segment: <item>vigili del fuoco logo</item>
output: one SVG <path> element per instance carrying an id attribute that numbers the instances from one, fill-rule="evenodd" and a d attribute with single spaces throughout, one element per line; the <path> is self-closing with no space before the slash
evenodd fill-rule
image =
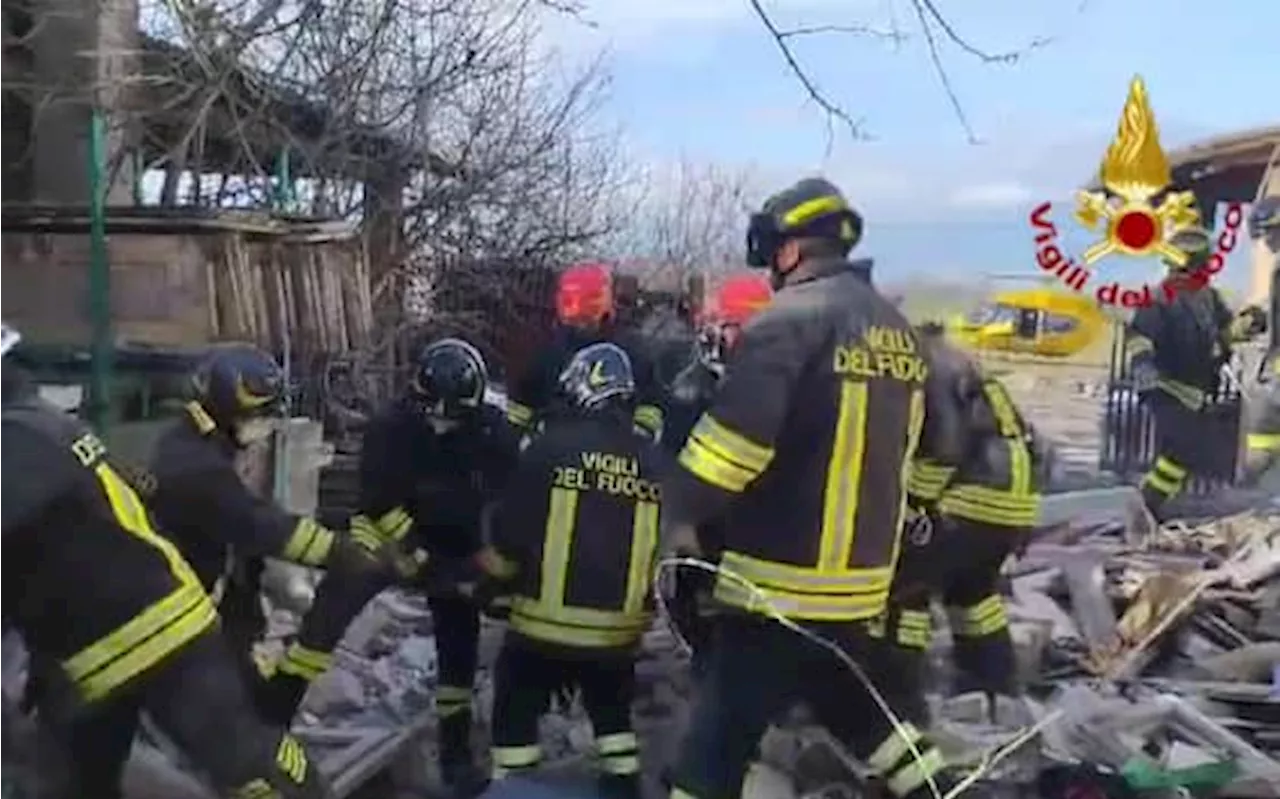
<path id="1" fill-rule="evenodd" d="M 1135 258 L 1155 256 L 1178 266 L 1186 264 L 1190 254 L 1171 243 L 1178 233 L 1196 228 L 1201 222 L 1192 191 L 1173 191 L 1169 162 L 1160 144 L 1157 125 L 1141 77 L 1133 77 L 1117 131 L 1102 160 L 1098 177 L 1104 191 L 1078 191 L 1073 217 L 1085 229 L 1102 235 L 1077 258 L 1065 252 L 1059 242 L 1059 230 L 1051 218 L 1052 204 L 1044 201 L 1031 212 L 1029 219 L 1034 235 L 1037 265 L 1070 288 L 1083 294 L 1089 286 L 1094 264 L 1112 255 Z M 1117 281 L 1105 282 L 1092 288 L 1099 304 L 1134 308 L 1150 305 L 1161 292 L 1170 297 L 1177 291 L 1201 288 L 1223 268 L 1227 255 L 1236 247 L 1244 218 L 1242 205 L 1234 203 L 1227 208 L 1223 229 L 1216 239 L 1214 249 L 1206 262 L 1177 280 L 1167 279 L 1156 285 L 1126 286 Z"/>

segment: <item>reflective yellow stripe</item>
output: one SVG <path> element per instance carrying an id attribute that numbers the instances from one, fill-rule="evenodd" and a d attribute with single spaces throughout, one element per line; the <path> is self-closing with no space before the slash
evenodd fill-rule
<path id="1" fill-rule="evenodd" d="M 848 568 L 854 543 L 866 439 L 866 431 L 868 388 L 866 382 L 842 381 L 832 450 L 828 461 L 823 499 L 823 514 L 819 546 L 818 570 L 822 572 L 836 572 Z"/>
<path id="2" fill-rule="evenodd" d="M 633 421 L 637 424 L 651 432 L 657 432 L 662 429 L 664 417 L 662 411 L 659 407 L 652 405 L 646 404 L 637 406 L 633 414 Z"/>
<path id="3" fill-rule="evenodd" d="M 1177 480 L 1183 479 L 1188 475 L 1188 470 L 1165 456 L 1158 456 L 1152 467 L 1165 476 Z"/>
<path id="4" fill-rule="evenodd" d="M 1198 409 L 1203 406 L 1205 399 L 1205 394 L 1203 390 L 1182 382 L 1168 378 L 1159 378 L 1156 385 L 1189 409 Z"/>
<path id="5" fill-rule="evenodd" d="M 1124 347 L 1127 358 L 1131 359 L 1138 355 L 1150 352 L 1154 350 L 1151 340 L 1143 336 L 1134 334 L 1130 334 L 1126 339 Z"/>
<path id="6" fill-rule="evenodd" d="M 910 494 L 922 500 L 937 500 L 956 471 L 955 467 L 945 466 L 928 459 L 915 459 L 910 462 L 908 469 L 908 478 L 907 489 Z"/>
<path id="7" fill-rule="evenodd" d="M 1168 497 L 1171 497 L 1179 492 L 1181 487 L 1180 482 L 1172 480 L 1154 471 L 1151 471 L 1144 475 L 1141 481 L 1141 486 L 1154 488 L 1160 493 Z"/>
<path id="8" fill-rule="evenodd" d="M 281 557 L 286 560 L 308 566 L 319 566 L 326 562 L 335 538 L 334 533 L 318 524 L 314 519 L 304 517 L 299 519 L 281 553 Z"/>
<path id="9" fill-rule="evenodd" d="M 332 663 L 332 654 L 308 648 L 294 641 L 287 649 L 284 655 L 276 665 L 276 670 L 280 673 L 296 676 L 309 682 L 314 680 L 327 671 Z"/>
<path id="10" fill-rule="evenodd" d="M 216 423 L 199 402 L 191 401 L 185 404 L 185 409 L 189 417 L 195 425 L 200 435 L 206 435 L 216 429 Z"/>
<path id="11" fill-rule="evenodd" d="M 657 550 L 659 533 L 659 507 L 657 503 L 643 501 L 635 503 L 626 592 L 622 609 L 623 615 L 636 616 L 643 613 L 650 589 L 653 570 L 653 561 Z"/>
<path id="12" fill-rule="evenodd" d="M 526 427 L 533 419 L 533 410 L 527 406 L 513 401 L 508 398 L 507 403 L 507 417 L 510 423 L 518 427 Z"/>
<path id="13" fill-rule="evenodd" d="M 297 739 L 286 733 L 282 737 L 275 756 L 276 764 L 285 775 L 293 782 L 300 785 L 305 782 L 308 766 L 308 760 L 305 750 Z"/>
<path id="14" fill-rule="evenodd" d="M 794 228 L 822 215 L 848 210 L 847 202 L 841 197 L 837 195 L 827 195 L 803 202 L 783 214 L 780 220 L 784 229 Z"/>
<path id="15" fill-rule="evenodd" d="M 702 798 L 677 787 L 672 787 L 667 799 L 700 799 Z"/>
<path id="16" fill-rule="evenodd" d="M 281 799 L 281 793 L 264 779 L 257 778 L 234 789 L 231 795 L 232 799 Z"/>
<path id="17" fill-rule="evenodd" d="M 373 522 L 385 540 L 394 541 L 402 540 L 412 527 L 414 523 L 413 517 L 402 507 L 395 507 L 385 513 Z"/>
<path id="18" fill-rule="evenodd" d="M 495 779 L 500 779 L 508 775 L 512 772 L 531 768 L 539 764 L 541 760 L 541 750 L 539 745 L 535 744 L 520 746 L 491 746 L 491 776 Z"/>
<path id="19" fill-rule="evenodd" d="M 924 649 L 928 647 L 932 636 L 932 619 L 928 611 L 917 611 L 903 610 L 899 616 L 896 640 L 900 645 L 911 648 Z"/>
<path id="20" fill-rule="evenodd" d="M 436 690 L 435 699 L 437 714 L 440 718 L 448 718 L 470 710 L 471 708 L 472 692 L 470 686 L 441 685 Z"/>
<path id="21" fill-rule="evenodd" d="M 1042 497 L 1036 493 L 1018 493 L 976 485 L 963 484 L 950 486 L 937 505 L 941 513 L 958 518 L 999 526 L 1023 528 L 1036 526 Z M 1025 478 L 1021 478 L 1025 486 L 1030 480 L 1029 470 Z"/>
<path id="22" fill-rule="evenodd" d="M 900 729 L 890 734 L 872 753 L 868 758 L 867 765 L 876 775 L 885 775 L 905 756 L 909 754 L 913 746 L 917 745 L 923 736 L 920 730 L 914 725 L 909 722 L 904 722 Z"/>
<path id="23" fill-rule="evenodd" d="M 810 620 L 842 620 L 871 619 L 883 610 L 893 573 L 891 566 L 862 569 L 844 569 L 837 572 L 825 573 L 813 568 L 770 562 L 728 550 L 721 556 L 724 568 L 754 584 L 760 590 L 760 595 L 725 574 L 718 576 L 713 595 L 720 602 L 752 612 L 768 613 L 770 609 L 790 618 Z"/>
<path id="24" fill-rule="evenodd" d="M 1280 452 L 1280 434 L 1251 433 L 1246 435 L 1246 448 L 1251 451 L 1272 452 Z"/>
<path id="25" fill-rule="evenodd" d="M 774 456 L 773 449 L 755 442 L 729 429 L 708 414 L 703 414 L 693 429 L 679 458 L 679 462 L 694 475 L 707 482 L 733 492 L 740 492 L 764 471 Z"/>
<path id="26" fill-rule="evenodd" d="M 640 768 L 638 753 L 638 740 L 635 732 L 621 732 L 596 737 L 596 748 L 601 769 L 609 774 L 624 775 L 639 773 Z"/>
<path id="27" fill-rule="evenodd" d="M 649 571 L 657 540 L 657 507 L 655 503 L 637 502 L 626 601 L 634 610 L 625 609 L 616 611 L 566 606 L 564 601 L 579 494 L 577 490 L 556 487 L 551 490 L 540 571 L 540 590 L 538 599 L 518 596 L 512 598 L 510 621 L 511 629 L 532 638 L 571 646 L 592 647 L 617 647 L 633 644 L 647 627 L 650 615 L 643 610 L 649 582 Z"/>
<path id="28" fill-rule="evenodd" d="M 982 637 L 1002 631 L 1008 627 L 1008 620 L 1004 600 L 1000 595 L 991 595 L 973 605 L 962 608 L 953 608 L 949 610 L 954 634 L 965 637 Z"/>
<path id="29" fill-rule="evenodd" d="M 1006 438 L 1013 438 L 1022 436 L 1024 432 L 1022 424 L 1013 402 L 1004 387 L 998 380 L 988 379 L 983 382 L 982 389 L 997 426 L 997 430 L 1000 436 Z"/>
<path id="30" fill-rule="evenodd" d="M 889 791 L 896 796 L 904 796 L 918 789 L 943 770 L 946 764 L 941 752 L 936 748 L 931 747 L 919 758 L 912 758 L 902 768 L 895 770 L 886 782 Z"/>
<path id="31" fill-rule="evenodd" d="M 131 487 L 103 460 L 92 469 L 121 528 L 158 550 L 179 585 L 176 589 L 113 631 L 87 646 L 63 662 L 63 668 L 69 679 L 77 685 L 85 701 L 101 699 L 191 641 L 217 622 L 216 609 L 194 573 L 173 544 L 156 533 L 143 505 Z"/>

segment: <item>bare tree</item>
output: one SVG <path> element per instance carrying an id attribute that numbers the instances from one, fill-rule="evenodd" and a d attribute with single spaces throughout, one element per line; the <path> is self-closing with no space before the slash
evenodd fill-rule
<path id="1" fill-rule="evenodd" d="M 620 253 L 680 277 L 696 272 L 720 271 L 740 265 L 744 254 L 744 222 L 749 203 L 753 198 L 754 179 L 750 170 L 711 164 L 696 164 L 686 159 L 669 169 L 652 171 L 643 187 L 643 193 L 636 197 L 631 222 L 615 239 L 613 246 Z"/>

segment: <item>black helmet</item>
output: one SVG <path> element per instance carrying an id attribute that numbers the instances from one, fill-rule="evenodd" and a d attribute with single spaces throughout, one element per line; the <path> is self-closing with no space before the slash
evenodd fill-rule
<path id="1" fill-rule="evenodd" d="M 1280 227 L 1280 196 L 1268 196 L 1261 199 L 1253 205 L 1250 211 L 1248 223 L 1251 238 L 1260 238 L 1273 229 Z"/>
<path id="2" fill-rule="evenodd" d="M 609 342 L 601 342 L 584 347 L 574 355 L 560 375 L 558 383 L 561 393 L 570 406 L 576 410 L 592 412 L 630 403 L 636 391 L 633 367 L 630 358 L 622 348 Z"/>
<path id="3" fill-rule="evenodd" d="M 456 338 L 445 338 L 427 345 L 420 353 L 410 385 L 410 391 L 415 400 L 420 402 L 427 414 L 440 419 L 459 419 L 474 413 L 483 404 L 488 382 L 488 372 L 486 362 L 478 350 L 466 341 Z"/>
<path id="4" fill-rule="evenodd" d="M 271 355 L 251 344 L 233 343 L 216 345 L 209 351 L 191 376 L 193 398 L 216 426 L 229 433 L 234 433 L 237 425 L 248 419 L 279 415 L 282 411 L 287 389 L 282 369 Z"/>
<path id="5" fill-rule="evenodd" d="M 823 178 L 807 178 L 769 198 L 760 211 L 750 217 L 747 238 L 747 261 L 750 266 L 761 268 L 772 267 L 775 255 L 787 239 L 799 237 L 826 239 L 836 241 L 846 255 L 862 237 L 863 219 L 852 208 L 837 187 Z"/>
<path id="6" fill-rule="evenodd" d="M 2 327 L 2 332 L 0 332 L 0 358 L 7 354 L 21 341 L 21 335 L 17 330 L 6 323 L 0 323 Z"/>
<path id="7" fill-rule="evenodd" d="M 1170 237 L 1169 244 L 1186 254 L 1186 259 L 1184 263 L 1180 264 L 1170 259 L 1165 259 L 1164 263 L 1169 269 L 1178 270 L 1194 271 L 1208 262 L 1211 252 L 1212 237 L 1209 231 L 1202 227 L 1196 226 L 1180 230 Z"/>

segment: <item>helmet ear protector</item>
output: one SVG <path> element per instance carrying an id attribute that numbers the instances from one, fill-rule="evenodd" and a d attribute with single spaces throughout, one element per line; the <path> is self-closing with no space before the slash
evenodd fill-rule
<path id="1" fill-rule="evenodd" d="M 839 193 L 823 195 L 800 203 L 788 210 L 770 211 L 766 202 L 766 210 L 750 215 L 746 240 L 748 265 L 757 268 L 771 268 L 778 252 L 788 238 L 813 237 L 837 239 L 843 244 L 846 253 L 860 241 L 863 231 L 863 220 L 860 216 Z"/>

